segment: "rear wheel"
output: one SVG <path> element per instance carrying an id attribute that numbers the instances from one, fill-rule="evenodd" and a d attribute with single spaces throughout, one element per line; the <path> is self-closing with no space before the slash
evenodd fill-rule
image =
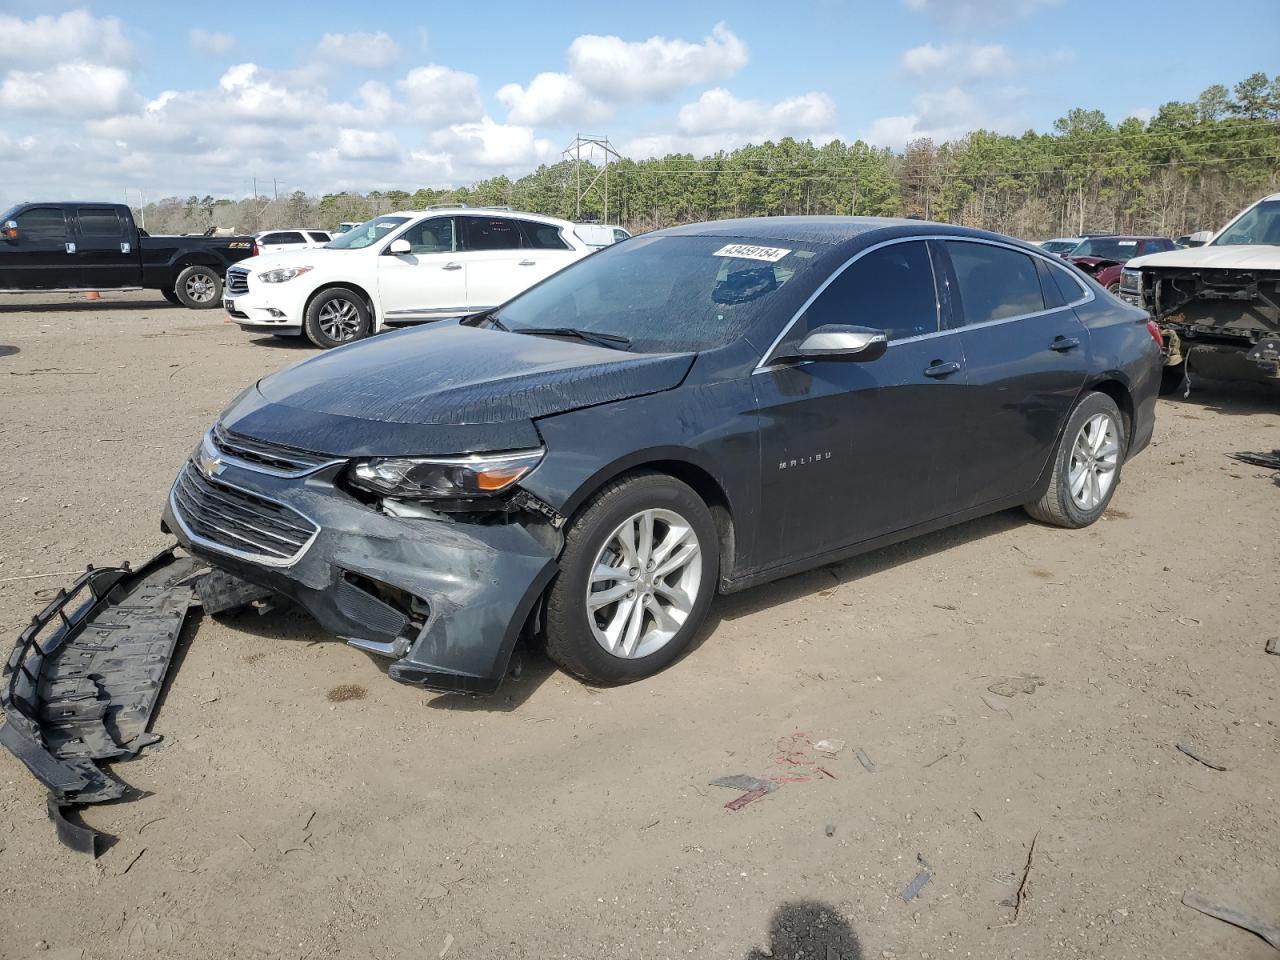
<path id="1" fill-rule="evenodd" d="M 222 281 L 213 268 L 201 265 L 193 265 L 182 270 L 177 276 L 173 293 L 179 303 L 191 309 L 207 309 L 219 306 L 222 290 Z"/>
<path id="2" fill-rule="evenodd" d="M 1114 401 L 1103 393 L 1090 393 L 1084 397 L 1072 412 L 1054 454 L 1051 478 L 1047 489 L 1040 499 L 1024 507 L 1031 516 L 1043 522 L 1069 528 L 1080 528 L 1095 522 L 1105 510 L 1119 481 L 1127 442 L 1123 418 Z"/>
<path id="3" fill-rule="evenodd" d="M 688 646 L 705 617 L 714 594 L 719 567 L 719 539 L 714 519 L 703 501 L 689 486 L 663 474 L 635 474 L 609 484 L 580 512 L 568 531 L 560 561 L 561 571 L 548 594 L 545 640 L 549 656 L 565 670 L 594 683 L 619 684 L 650 676 L 673 662 Z"/>
<path id="4" fill-rule="evenodd" d="M 305 335 L 317 346 L 328 349 L 367 337 L 372 330 L 372 317 L 368 307 L 360 295 L 348 288 L 337 287 L 323 291 L 314 298 L 307 309 L 304 325 Z"/>

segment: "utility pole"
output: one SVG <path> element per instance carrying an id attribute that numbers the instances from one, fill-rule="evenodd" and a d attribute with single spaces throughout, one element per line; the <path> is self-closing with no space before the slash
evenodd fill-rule
<path id="1" fill-rule="evenodd" d="M 274 200 L 278 203 L 278 184 L 277 179 L 273 177 L 273 192 Z"/>
<path id="2" fill-rule="evenodd" d="M 575 206 L 575 219 L 581 219 L 583 199 L 589 196 L 598 184 L 603 207 L 603 222 L 609 222 L 609 167 L 610 163 L 621 159 L 620 154 L 614 149 L 606 136 L 585 136 L 579 133 L 572 144 L 563 151 L 563 156 L 574 161 L 576 193 Z M 585 162 L 590 165 L 594 173 L 584 187 L 582 167 L 584 160 L 584 149 L 586 153 Z M 603 163 L 599 169 L 595 169 L 594 158 L 597 149 L 603 153 Z"/>
<path id="3" fill-rule="evenodd" d="M 258 198 L 258 193 L 256 183 L 256 176 L 252 177 L 253 187 L 253 198 L 255 202 Z"/>

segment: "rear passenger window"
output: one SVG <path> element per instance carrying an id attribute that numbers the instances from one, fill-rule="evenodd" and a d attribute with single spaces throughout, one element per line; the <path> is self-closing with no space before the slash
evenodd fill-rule
<path id="1" fill-rule="evenodd" d="M 556 249 L 560 250 L 569 249 L 569 245 L 562 238 L 559 229 L 553 225 L 526 221 L 515 221 L 521 230 L 524 247 L 535 249 Z"/>
<path id="2" fill-rule="evenodd" d="M 305 242 L 304 238 L 300 232 L 286 231 L 270 234 L 261 241 L 265 244 L 301 244 Z"/>
<path id="3" fill-rule="evenodd" d="M 124 231 L 121 225 L 119 217 L 115 210 L 107 208 L 78 208 L 77 215 L 81 236 L 88 238 L 105 238 L 116 239 L 124 236 Z"/>
<path id="4" fill-rule="evenodd" d="M 54 207 L 38 207 L 28 209 L 17 215 L 16 220 L 19 232 L 19 240 L 34 241 L 50 241 L 65 242 L 67 238 L 66 218 L 62 209 Z"/>
<path id="5" fill-rule="evenodd" d="M 1086 296 L 1087 291 L 1082 285 L 1067 269 L 1052 264 L 1050 270 L 1064 299 L 1067 304 L 1076 303 Z"/>
<path id="6" fill-rule="evenodd" d="M 325 243 L 329 242 L 331 238 L 327 233 L 315 231 L 309 231 L 308 235 L 313 242 Z"/>
<path id="7" fill-rule="evenodd" d="M 929 253 L 923 241 L 913 241 L 886 246 L 862 256 L 835 278 L 808 308 L 799 326 L 802 335 L 822 325 L 835 324 L 855 325 L 885 330 L 892 341 L 938 331 L 938 313 L 935 283 Z"/>
<path id="8" fill-rule="evenodd" d="M 521 234 L 514 221 L 503 218 L 462 217 L 465 250 L 473 251 L 508 250 L 521 248 Z"/>
<path id="9" fill-rule="evenodd" d="M 1040 258 L 1034 258 L 1040 281 L 1041 289 L 1046 308 L 1052 309 L 1064 306 L 1065 300 L 1054 278 L 1051 265 L 1046 261 Z"/>
<path id="10" fill-rule="evenodd" d="M 988 244 L 949 240 L 944 242 L 951 259 L 957 281 L 959 305 L 958 313 L 966 326 L 1039 312 L 1046 308 L 1036 267 L 1031 256 L 1008 248 Z"/>

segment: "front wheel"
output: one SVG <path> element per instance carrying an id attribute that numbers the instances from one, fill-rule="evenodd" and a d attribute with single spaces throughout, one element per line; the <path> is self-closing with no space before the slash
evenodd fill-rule
<path id="1" fill-rule="evenodd" d="M 1078 403 L 1068 420 L 1054 455 L 1051 478 L 1047 489 L 1041 498 L 1024 507 L 1032 517 L 1046 523 L 1069 528 L 1083 528 L 1097 520 L 1105 510 L 1119 481 L 1127 442 L 1123 418 L 1114 401 L 1107 395 L 1095 392 L 1087 395 Z"/>
<path id="2" fill-rule="evenodd" d="M 222 281 L 213 268 L 200 265 L 193 265 L 182 270 L 177 276 L 173 293 L 179 303 L 191 309 L 207 309 L 219 306 L 222 290 Z"/>
<path id="3" fill-rule="evenodd" d="M 719 542 L 716 524 L 706 504 L 689 486 L 667 475 L 642 472 L 609 484 L 581 511 L 567 532 L 560 563 L 561 571 L 548 594 L 545 641 L 549 656 L 562 668 L 592 683 L 619 684 L 650 676 L 672 663 L 688 646 L 705 617 L 716 589 L 719 566 Z"/>
<path id="4" fill-rule="evenodd" d="M 1120 281 L 1115 281 L 1107 286 L 1108 292 L 1118 297 L 1120 293 Z"/>
<path id="5" fill-rule="evenodd" d="M 334 288 L 323 291 L 314 297 L 307 309 L 304 324 L 304 333 L 317 347 L 328 349 L 358 340 L 368 336 L 372 328 L 372 319 L 370 311 L 360 295 L 348 288 Z"/>

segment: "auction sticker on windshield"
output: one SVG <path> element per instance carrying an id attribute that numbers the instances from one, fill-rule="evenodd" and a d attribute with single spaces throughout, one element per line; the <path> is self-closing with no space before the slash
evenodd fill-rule
<path id="1" fill-rule="evenodd" d="M 752 259 L 776 263 L 792 251 L 788 249 L 744 244 L 729 244 L 714 252 L 713 256 Z"/>

